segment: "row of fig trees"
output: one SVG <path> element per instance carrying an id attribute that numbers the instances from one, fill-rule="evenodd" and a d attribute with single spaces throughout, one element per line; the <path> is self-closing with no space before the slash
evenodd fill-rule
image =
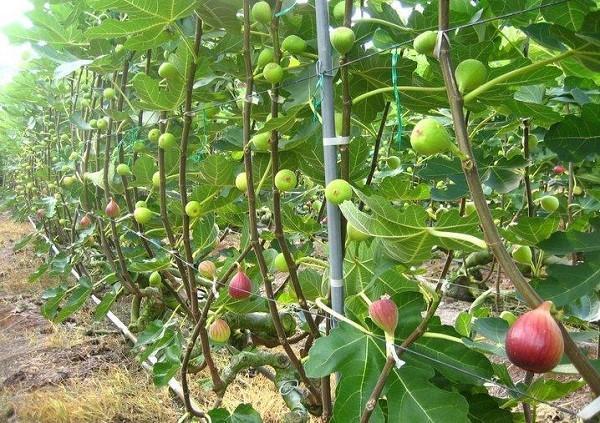
<path id="1" fill-rule="evenodd" d="M 203 421 L 261 420 L 260 413 L 247 404 L 230 411 L 220 407 L 229 387 L 250 368 L 270 378 L 289 410 L 280 421 L 305 422 L 316 416 L 325 421 L 535 421 L 538 404 L 557 406 L 556 400 L 586 387 L 596 396 L 600 391 L 594 322 L 600 318 L 598 287 L 600 264 L 599 69 L 598 6 L 585 0 L 511 2 L 344 0 L 328 2 L 334 68 L 318 66 L 315 2 L 228 0 L 88 0 L 84 2 L 34 2 L 30 27 L 12 26 L 4 29 L 13 43 L 31 42 L 34 55 L 23 59 L 22 71 L 0 91 L 0 177 L 2 206 L 19 218 L 31 217 L 38 231 L 19 242 L 18 249 L 32 241 L 45 259 L 29 280 L 51 275 L 57 283 L 43 294 L 42 315 L 59 324 L 86 305 L 93 294 L 101 299 L 93 314 L 99 320 L 118 304 L 139 342 L 134 346 L 142 360 L 154 354 L 153 379 L 158 386 L 181 378 L 187 418 Z M 324 76 L 333 74 L 339 179 L 325 184 L 321 103 Z M 331 310 L 328 238 L 343 237 L 344 314 Z M 326 203 L 336 205 L 343 215 L 341 234 L 327 233 Z M 440 319 L 444 297 L 466 300 L 460 314 Z M 195 394 L 212 390 L 216 401 L 195 406 Z M 43 234 L 60 251 L 54 255 Z"/>

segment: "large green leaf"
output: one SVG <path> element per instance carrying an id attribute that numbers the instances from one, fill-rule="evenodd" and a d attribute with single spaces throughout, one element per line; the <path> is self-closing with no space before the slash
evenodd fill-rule
<path id="1" fill-rule="evenodd" d="M 515 224 L 509 225 L 507 229 L 502 231 L 505 237 L 513 243 L 533 246 L 548 238 L 557 230 L 560 223 L 560 218 L 557 216 L 551 215 L 553 216 L 541 217 L 532 217 L 524 216 L 519 218 Z"/>
<path id="2" fill-rule="evenodd" d="M 545 253 L 559 255 L 564 255 L 576 252 L 588 253 L 593 252 L 600 251 L 600 232 L 582 232 L 568 231 L 566 232 L 557 232 L 553 234 L 547 239 L 542 241 L 538 245 Z"/>
<path id="3" fill-rule="evenodd" d="M 591 159 L 600 153 L 600 128 L 597 117 L 600 113 L 600 105 L 594 104 L 588 104 L 583 107 L 581 117 L 571 114 L 566 116 L 562 121 L 551 126 L 544 139 L 546 146 L 556 153 L 565 162 L 571 161 L 578 162 L 587 158 Z"/>
<path id="4" fill-rule="evenodd" d="M 309 377 L 322 377 L 338 371 L 340 377 L 336 392 L 336 399 L 333 412 L 333 422 L 353 422 L 359 420 L 385 362 L 386 356 L 384 343 L 345 324 L 341 323 L 338 327 L 331 330 L 330 334 L 317 340 L 311 349 L 306 364 L 306 372 Z M 435 373 L 430 366 L 413 365 L 409 362 L 399 369 L 394 369 L 389 376 L 384 393 L 389 397 L 387 412 L 388 421 L 400 421 L 406 420 L 424 422 L 467 422 L 468 404 L 460 394 L 441 389 L 430 382 Z M 378 403 L 371 418 L 372 422 L 385 422 L 384 411 Z M 405 358 L 410 358 L 408 353 Z"/>

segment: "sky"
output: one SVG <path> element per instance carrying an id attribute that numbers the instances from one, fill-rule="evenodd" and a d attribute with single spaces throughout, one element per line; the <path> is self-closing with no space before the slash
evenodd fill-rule
<path id="1" fill-rule="evenodd" d="M 31 4 L 26 0 L 4 0 L 1 8 L 0 19 L 0 85 L 5 84 L 11 80 L 14 75 L 18 72 L 21 61 L 22 52 L 30 50 L 28 45 L 15 46 L 10 44 L 7 38 L 4 34 L 2 28 L 7 25 L 16 22 L 20 22 L 26 25 L 30 23 L 25 16 L 26 12 L 32 9 Z"/>

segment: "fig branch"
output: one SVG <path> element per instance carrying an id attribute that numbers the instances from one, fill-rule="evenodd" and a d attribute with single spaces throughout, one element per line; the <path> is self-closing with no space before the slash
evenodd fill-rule
<path id="1" fill-rule="evenodd" d="M 320 394 L 318 390 L 308 378 L 305 373 L 302 365 L 287 341 L 284 329 L 280 319 L 273 292 L 272 282 L 269 275 L 268 267 L 263 254 L 263 248 L 259 240 L 257 225 L 255 189 L 253 183 L 252 153 L 250 143 L 251 117 L 251 98 L 253 94 L 254 82 L 251 53 L 250 35 L 250 13 L 249 0 L 244 0 L 243 11 L 244 18 L 243 45 L 243 51 L 246 79 L 246 83 L 243 106 L 243 136 L 244 164 L 246 177 L 249 218 L 249 226 L 251 242 L 259 267 L 260 273 L 264 283 L 269 309 L 272 316 L 277 333 L 278 339 L 300 377 L 311 393 L 311 402 L 316 403 L 320 402 Z"/>
<path id="2" fill-rule="evenodd" d="M 197 16 L 192 59 L 186 71 L 184 111 L 180 148 L 179 167 L 179 190 L 181 198 L 182 209 L 185 210 L 188 202 L 186 174 L 187 156 L 189 136 L 192 125 L 192 110 L 193 90 L 203 31 L 203 21 Z M 190 238 L 190 217 L 185 211 L 182 215 L 183 222 L 182 225 L 182 237 L 186 260 L 189 263 L 193 263 L 193 256 Z M 196 320 L 199 318 L 198 303 L 196 292 L 195 274 L 191 266 L 187 266 L 187 279 L 189 286 L 191 308 L 193 316 Z"/>
<path id="3" fill-rule="evenodd" d="M 485 237 L 499 265 L 531 308 L 534 308 L 541 304 L 542 300 L 538 293 L 534 290 L 518 269 L 503 244 L 492 217 L 482 189 L 478 169 L 471 147 L 465 122 L 463 109 L 464 101 L 460 93 L 456 82 L 450 57 L 450 47 L 446 37 L 442 36 L 439 54 L 439 59 L 448 95 L 456 136 L 460 150 L 467 158 L 462 161 L 462 166 Z M 578 348 L 561 323 L 560 328 L 563 335 L 565 346 L 565 351 L 573 364 L 589 385 L 596 396 L 600 395 L 600 375 Z M 443 35 L 449 27 L 449 0 L 440 0 L 439 7 L 439 30 Z M 569 50 L 561 55 L 553 57 L 551 61 L 540 62 L 530 65 L 529 71 L 555 61 L 573 54 L 574 50 Z M 474 97 L 477 91 L 494 81 L 499 82 L 497 78 L 468 93 L 468 96 Z M 520 71 L 528 67 L 524 67 L 516 71 Z M 508 80 L 509 76 L 501 80 Z"/>
<path id="4" fill-rule="evenodd" d="M 279 246 L 284 257 L 291 281 L 293 287 L 312 335 L 318 338 L 319 332 L 312 316 L 309 311 L 309 307 L 299 281 L 297 270 L 297 265 L 289 248 L 285 237 L 281 212 L 281 193 L 277 185 L 277 182 L 280 169 L 279 162 L 279 135 L 277 129 L 271 132 L 270 140 L 272 172 L 273 214 L 275 226 L 274 232 Z M 275 63 L 279 64 L 281 60 L 281 52 L 278 33 L 279 31 L 279 19 L 278 14 L 281 9 L 282 2 L 278 0 L 275 4 L 274 12 L 270 30 L 272 38 Z M 271 94 L 271 116 L 274 118 L 278 117 L 279 109 L 278 96 L 279 98 L 279 84 L 277 83 L 272 85 Z"/>

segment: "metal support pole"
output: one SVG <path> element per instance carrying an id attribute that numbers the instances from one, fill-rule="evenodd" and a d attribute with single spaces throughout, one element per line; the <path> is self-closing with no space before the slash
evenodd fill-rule
<path id="1" fill-rule="evenodd" d="M 329 16 L 327 0 L 316 0 L 316 12 L 318 56 L 318 69 L 322 79 L 321 89 L 322 93 L 321 109 L 323 138 L 336 138 L 333 80 L 333 66 L 329 32 Z M 327 202 L 327 219 L 330 272 L 330 282 L 332 309 L 343 315 L 344 307 L 343 260 L 343 246 L 341 236 L 341 226 L 340 211 L 337 205 Z M 326 184 L 337 178 L 337 145 L 324 145 L 325 180 Z"/>

